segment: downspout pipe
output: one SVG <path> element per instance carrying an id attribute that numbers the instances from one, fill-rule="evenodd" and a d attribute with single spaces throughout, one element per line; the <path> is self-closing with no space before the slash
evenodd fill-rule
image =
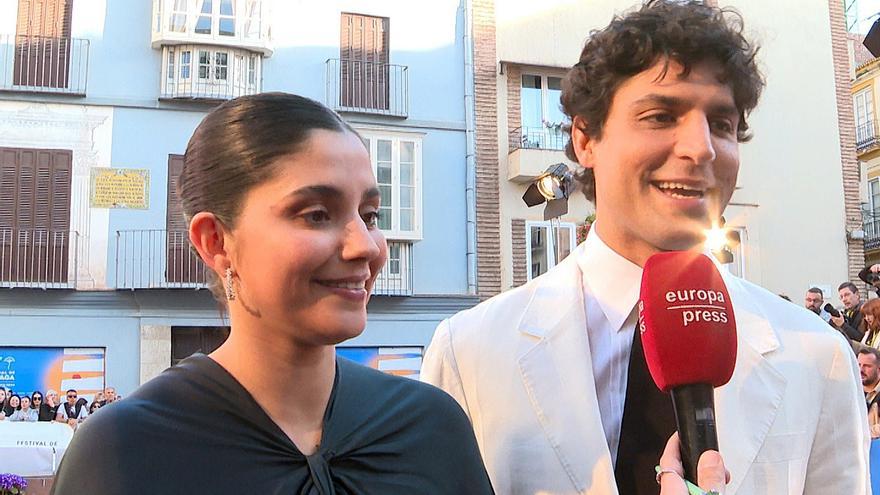
<path id="1" fill-rule="evenodd" d="M 476 203 L 476 172 L 475 109 L 474 66 L 474 52 L 472 14 L 472 0 L 463 0 L 464 7 L 463 11 L 464 31 L 463 35 L 464 57 L 464 91 L 466 138 L 466 243 L 466 254 L 468 294 L 473 295 L 477 294 Z"/>

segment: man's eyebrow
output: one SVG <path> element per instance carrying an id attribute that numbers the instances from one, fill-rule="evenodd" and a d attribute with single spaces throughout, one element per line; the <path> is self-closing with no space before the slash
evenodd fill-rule
<path id="1" fill-rule="evenodd" d="M 687 100 L 678 97 L 651 93 L 640 98 L 634 101 L 631 106 L 635 107 L 648 104 L 655 104 L 667 107 L 678 108 L 686 107 L 688 104 Z M 741 113 L 735 105 L 717 102 L 709 104 L 708 113 L 715 115 L 720 115 L 737 116 Z"/>

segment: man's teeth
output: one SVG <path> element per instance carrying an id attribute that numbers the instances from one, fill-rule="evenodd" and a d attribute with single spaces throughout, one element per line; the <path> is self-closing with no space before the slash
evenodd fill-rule
<path id="1" fill-rule="evenodd" d="M 699 188 L 680 183 L 668 182 L 660 182 L 655 185 L 663 192 L 673 197 L 680 198 L 689 198 L 702 197 L 704 194 L 704 189 Z"/>
<path id="2" fill-rule="evenodd" d="M 348 289 L 364 289 L 366 283 L 362 282 L 338 282 L 322 281 L 321 284 L 330 287 Z"/>

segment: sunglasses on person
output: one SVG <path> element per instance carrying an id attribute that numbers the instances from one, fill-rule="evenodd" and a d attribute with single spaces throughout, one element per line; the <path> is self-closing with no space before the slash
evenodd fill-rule
<path id="1" fill-rule="evenodd" d="M 69 399 L 73 399 L 77 398 L 77 395 L 67 395 L 68 400 Z"/>
<path id="2" fill-rule="evenodd" d="M 42 397 L 38 396 L 34 396 L 32 400 L 35 402 L 43 400 L 42 399 Z"/>

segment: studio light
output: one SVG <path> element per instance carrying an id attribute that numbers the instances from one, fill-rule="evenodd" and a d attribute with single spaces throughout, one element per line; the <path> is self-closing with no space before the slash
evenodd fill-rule
<path id="1" fill-rule="evenodd" d="M 572 175 L 567 165 L 563 163 L 558 163 L 551 166 L 528 187 L 522 198 L 527 206 L 532 207 L 547 202 L 544 212 L 544 219 L 547 220 L 561 216 L 569 211 L 567 203 L 572 189 Z"/>

